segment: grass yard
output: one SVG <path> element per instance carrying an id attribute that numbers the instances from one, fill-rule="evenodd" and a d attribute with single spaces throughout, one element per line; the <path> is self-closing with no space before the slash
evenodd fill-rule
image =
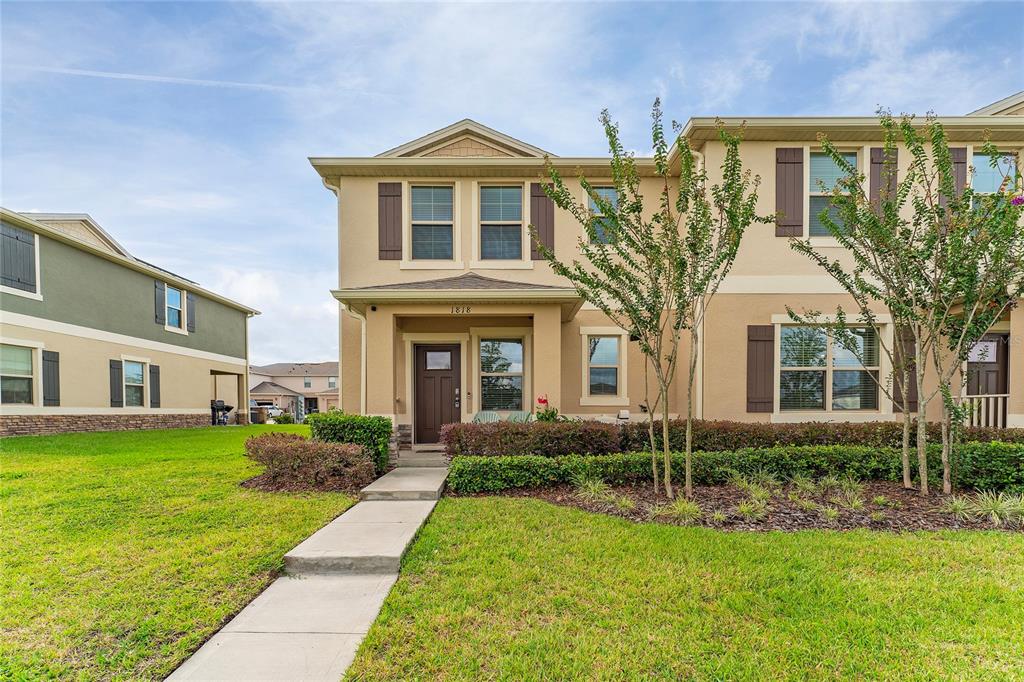
<path id="1" fill-rule="evenodd" d="M 1024 534 L 982 531 L 897 534 L 868 531 L 818 531 L 754 533 L 636 523 L 524 498 L 447 498 L 440 503 L 404 562 L 402 573 L 349 673 L 352 679 L 448 680 L 453 679 L 898 679 L 903 680 L 1024 679 Z"/>
<path id="2" fill-rule="evenodd" d="M 0 498 L 2 502 L 3 557 L 0 578 L 0 679 L 161 679 L 271 581 L 286 551 L 354 503 L 351 497 L 339 494 L 270 494 L 240 488 L 238 484 L 260 470 L 242 455 L 246 436 L 270 430 L 305 431 L 305 427 L 265 427 L 260 426 L 11 438 L 0 440 Z"/>

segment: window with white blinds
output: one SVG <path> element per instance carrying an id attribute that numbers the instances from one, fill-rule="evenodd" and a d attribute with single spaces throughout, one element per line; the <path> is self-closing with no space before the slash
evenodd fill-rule
<path id="1" fill-rule="evenodd" d="M 822 213 L 827 211 L 828 219 L 837 224 L 841 224 L 839 213 L 835 207 L 831 205 L 830 197 L 839 180 L 845 177 L 845 173 L 832 157 L 823 152 L 811 152 L 810 159 L 809 214 L 809 236 L 833 236 L 821 219 Z M 856 168 L 858 155 L 854 152 L 842 153 L 842 159 Z"/>
<path id="2" fill-rule="evenodd" d="M 412 258 L 418 260 L 452 260 L 454 240 L 453 235 L 453 196 L 454 188 L 450 186 L 413 186 L 411 190 L 412 226 L 411 230 L 412 246 Z"/>
<path id="3" fill-rule="evenodd" d="M 522 260 L 523 207 L 522 186 L 486 186 L 480 188 L 480 259 L 485 260 Z"/>
<path id="4" fill-rule="evenodd" d="M 829 338 L 822 330 L 800 326 L 782 326 L 780 342 L 780 411 L 838 411 L 878 409 L 878 387 L 876 381 L 879 369 L 879 352 L 877 338 L 872 328 L 859 328 L 851 330 L 848 346 Z"/>

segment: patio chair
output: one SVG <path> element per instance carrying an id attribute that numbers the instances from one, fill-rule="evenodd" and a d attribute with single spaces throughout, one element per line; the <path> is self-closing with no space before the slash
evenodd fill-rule
<path id="1" fill-rule="evenodd" d="M 521 411 L 510 411 L 506 417 L 506 421 L 520 423 L 525 423 L 533 420 L 533 416 L 531 412 Z"/>
<path id="2" fill-rule="evenodd" d="M 501 421 L 499 414 L 494 411 L 484 411 L 480 411 L 475 414 L 472 420 L 473 423 L 491 423 Z"/>

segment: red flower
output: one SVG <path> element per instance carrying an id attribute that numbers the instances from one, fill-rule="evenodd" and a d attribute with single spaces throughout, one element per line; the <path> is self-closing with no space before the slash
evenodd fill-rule
<path id="1" fill-rule="evenodd" d="M 539 405 L 546 406 L 548 405 L 548 399 L 546 395 L 542 395 L 537 397 L 537 402 Z"/>

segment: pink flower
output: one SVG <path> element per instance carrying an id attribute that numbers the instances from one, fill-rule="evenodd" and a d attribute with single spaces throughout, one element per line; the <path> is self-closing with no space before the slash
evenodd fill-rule
<path id="1" fill-rule="evenodd" d="M 1011 200 L 1011 205 L 1017 206 L 1024 205 L 1024 195 L 1014 196 Z"/>

